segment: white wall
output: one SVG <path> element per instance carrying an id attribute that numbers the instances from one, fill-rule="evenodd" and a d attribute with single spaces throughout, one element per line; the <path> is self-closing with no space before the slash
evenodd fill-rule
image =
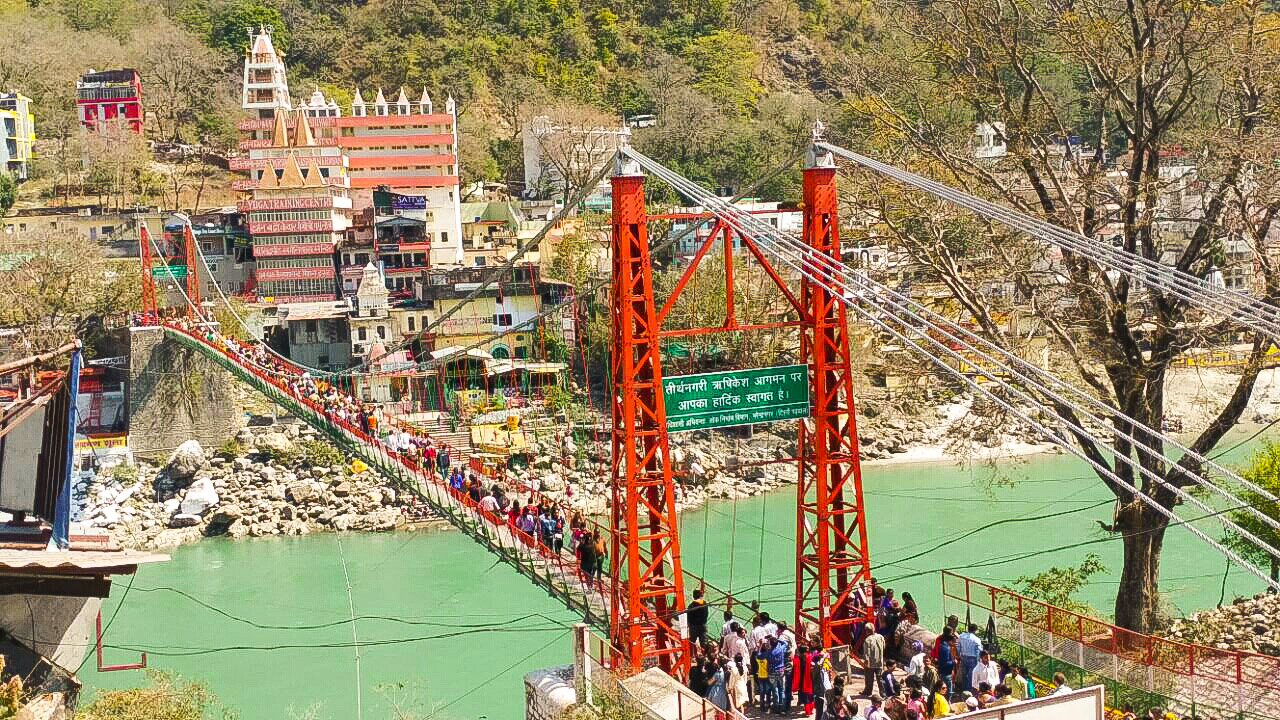
<path id="1" fill-rule="evenodd" d="M 1094 686 L 1065 695 L 1045 697 L 963 715 L 966 720 L 1104 720 L 1104 690 L 1102 686 Z"/>

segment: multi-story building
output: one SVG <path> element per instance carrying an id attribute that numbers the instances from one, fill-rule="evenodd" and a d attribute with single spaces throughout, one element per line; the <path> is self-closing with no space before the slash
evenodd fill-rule
<path id="1" fill-rule="evenodd" d="M 349 232 L 341 253 L 341 272 L 344 293 L 353 293 L 366 265 L 375 262 L 385 280 L 387 289 L 400 299 L 412 296 L 414 280 L 430 267 L 456 267 L 463 256 L 463 242 L 460 234 L 456 234 L 446 243 L 439 238 L 448 236 L 448 230 L 442 230 L 440 221 L 423 196 L 402 194 L 380 189 L 374 191 L 368 233 Z"/>
<path id="2" fill-rule="evenodd" d="M 269 29 L 259 27 L 256 37 L 250 29 L 252 40 L 245 57 L 242 88 L 242 107 L 253 112 L 260 119 L 271 120 L 277 110 L 291 110 L 291 104 L 283 56 L 274 49 Z"/>
<path id="3" fill-rule="evenodd" d="M 158 244 L 170 267 L 187 272 L 185 256 L 185 225 L 189 221 L 203 257 L 203 262 L 196 262 L 202 288 L 211 288 L 215 282 L 227 295 L 243 295 L 253 291 L 254 275 L 252 247 L 245 223 L 245 216 L 232 206 L 190 216 L 176 213 L 166 220 Z M 181 306 L 185 301 L 174 289 L 175 297 L 167 297 L 168 304 Z M 208 289 L 208 298 L 216 299 L 216 291 Z"/>
<path id="4" fill-rule="evenodd" d="M 451 247 L 456 248 L 456 257 L 448 262 L 461 263 L 461 229 L 458 214 L 460 200 L 458 178 L 456 106 L 451 96 L 445 101 L 444 112 L 438 114 L 425 87 L 417 100 L 411 101 L 402 87 L 391 103 L 380 89 L 372 102 L 366 102 L 358 88 L 348 113 L 317 90 L 308 98 L 287 106 L 301 110 L 307 117 L 317 145 L 337 147 L 348 157 L 351 197 L 356 210 L 373 204 L 373 192 L 379 188 L 423 198 L 424 208 L 432 214 L 430 243 L 445 252 Z M 242 106 L 260 116 L 237 124 L 246 135 L 239 145 L 243 151 L 269 147 L 274 121 L 267 109 L 289 103 L 283 60 L 271 47 L 269 35 L 260 31 L 245 59 L 246 90 Z M 242 159 L 232 159 L 231 169 L 248 169 Z M 287 118 L 290 128 L 296 120 L 296 115 Z"/>
<path id="5" fill-rule="evenodd" d="M 565 187 L 586 183 L 630 136 L 630 128 L 625 125 L 617 127 L 584 127 L 555 121 L 544 115 L 532 118 L 523 128 L 522 140 L 525 187 L 524 196 L 534 198 L 553 198 L 561 202 L 566 200 Z M 606 176 L 583 201 L 586 209 L 593 211 L 608 211 L 612 202 L 610 181 Z"/>
<path id="6" fill-rule="evenodd" d="M 431 323 L 460 303 L 464 306 L 434 329 L 433 347 L 466 346 L 483 341 L 483 348 L 495 359 L 523 359 L 540 356 L 547 333 L 559 335 L 563 332 L 558 323 L 540 327 L 531 323 L 528 328 L 500 337 L 494 337 L 532 320 L 545 307 L 559 302 L 573 290 L 568 284 L 541 277 L 536 265 L 522 264 L 514 267 L 508 279 L 498 281 L 464 304 L 464 300 L 485 280 L 487 269 L 469 268 L 430 272 L 418 288 L 420 302 L 431 311 L 418 321 Z M 402 328 L 404 334 L 412 334 L 407 328 Z"/>
<path id="7" fill-rule="evenodd" d="M 669 233 L 671 237 L 681 236 L 689 229 L 690 225 L 697 225 L 696 229 L 683 237 L 674 244 L 673 251 L 677 257 L 686 258 L 695 254 L 710 235 L 713 225 L 698 217 L 708 211 L 700 206 L 674 209 Z M 799 208 L 776 202 L 765 202 L 745 198 L 735 203 L 735 206 L 747 211 L 759 219 L 784 232 L 798 234 L 802 231 L 803 213 Z M 735 252 L 742 250 L 740 235 L 733 233 L 733 248 Z M 715 246 L 720 245 L 717 239 Z"/>
<path id="8" fill-rule="evenodd" d="M 91 69 L 77 81 L 77 104 L 81 125 L 92 131 L 101 130 L 107 123 L 127 123 L 128 128 L 135 133 L 143 133 L 143 119 L 141 78 L 137 70 L 130 68 L 97 72 Z"/>
<path id="9" fill-rule="evenodd" d="M 3 143 L 0 147 L 0 171 L 7 172 L 20 182 L 28 178 L 32 159 L 35 136 L 34 116 L 30 108 L 31 100 L 14 89 L 8 93 L 0 93 L 0 139 Z"/>
<path id="10" fill-rule="evenodd" d="M 349 225 L 351 206 L 345 156 L 337 146 L 316 144 L 303 112 L 276 111 L 272 136 L 267 146 L 252 149 L 246 165 L 252 179 L 252 199 L 238 202 L 237 209 L 248 214 L 248 228 L 253 240 L 257 297 L 261 302 L 278 303 L 310 302 L 335 299 L 339 297 L 335 250 Z M 286 125 L 286 114 L 295 118 L 292 130 Z"/>
<path id="11" fill-rule="evenodd" d="M 518 246 L 533 238 L 546 223 L 541 220 L 528 220 L 514 203 L 505 201 L 463 203 L 461 207 L 464 267 L 483 267 L 501 264 L 511 257 Z M 541 264 L 543 254 L 536 249 L 526 253 L 522 259 L 533 264 Z"/>

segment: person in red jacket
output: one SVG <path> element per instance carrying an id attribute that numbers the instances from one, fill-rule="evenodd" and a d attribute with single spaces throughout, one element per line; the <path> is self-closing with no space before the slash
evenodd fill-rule
<path id="1" fill-rule="evenodd" d="M 799 646 L 796 651 L 794 663 L 795 663 L 793 685 L 793 693 L 798 697 L 797 704 L 802 708 L 806 716 L 812 713 L 813 707 L 812 679 L 811 674 L 813 653 L 806 646 Z"/>

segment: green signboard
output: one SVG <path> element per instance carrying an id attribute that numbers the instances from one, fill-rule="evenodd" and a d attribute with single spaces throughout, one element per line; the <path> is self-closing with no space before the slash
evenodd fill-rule
<path id="1" fill-rule="evenodd" d="M 805 364 L 667 377 L 663 384 L 665 405 L 669 432 L 678 432 L 808 417 L 810 413 L 808 368 Z"/>
<path id="2" fill-rule="evenodd" d="M 187 278 L 187 269 L 185 265 L 172 265 L 166 266 L 162 264 L 153 267 L 153 278 L 158 281 L 171 280 L 181 280 Z"/>

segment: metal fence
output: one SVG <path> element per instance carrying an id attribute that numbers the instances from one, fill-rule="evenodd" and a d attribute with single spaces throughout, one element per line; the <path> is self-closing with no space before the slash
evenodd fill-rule
<path id="1" fill-rule="evenodd" d="M 1094 678 L 1107 685 L 1112 706 L 1121 706 L 1127 696 L 1136 703 L 1158 704 L 1186 714 L 1213 712 L 1236 718 L 1280 718 L 1280 658 L 1185 643 L 1137 633 L 994 586 L 944 571 L 942 578 L 943 612 L 967 618 L 981 626 L 993 621 L 1000 644 L 1012 644 L 1015 648 L 1002 648 L 1006 658 L 1017 652 L 1027 665 L 1040 664 L 1076 677 L 1082 686 Z"/>

